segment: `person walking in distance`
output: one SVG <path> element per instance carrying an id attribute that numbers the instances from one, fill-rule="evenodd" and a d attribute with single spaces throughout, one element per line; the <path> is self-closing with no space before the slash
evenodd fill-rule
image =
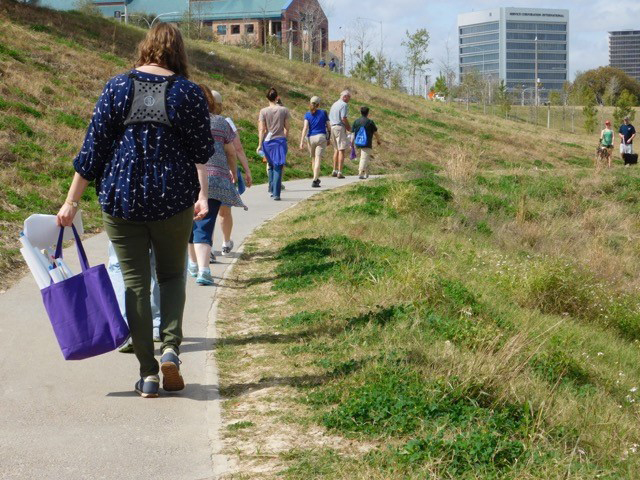
<path id="1" fill-rule="evenodd" d="M 300 150 L 304 150 L 304 141 L 307 140 L 308 149 L 312 160 L 312 166 L 313 176 L 312 187 L 316 188 L 320 187 L 320 174 L 322 158 L 325 148 L 328 146 L 330 139 L 331 126 L 326 111 L 319 109 L 321 99 L 314 95 L 310 100 L 310 110 L 305 113 L 303 130 L 301 135 L 300 144 Z"/>
<path id="2" fill-rule="evenodd" d="M 621 142 L 620 149 L 621 157 L 624 159 L 625 154 L 633 154 L 633 141 L 636 135 L 636 131 L 634 127 L 630 122 L 630 119 L 627 115 L 624 119 L 624 123 L 620 126 L 619 131 L 619 135 Z"/>
<path id="3" fill-rule="evenodd" d="M 612 155 L 613 149 L 613 137 L 614 133 L 611 127 L 611 123 L 608 119 L 605 122 L 605 128 L 601 131 L 600 140 L 600 145 L 603 149 L 603 156 L 606 158 L 608 167 L 609 169 L 611 166 Z"/>
<path id="4" fill-rule="evenodd" d="M 336 70 L 336 63 L 334 58 L 331 58 L 331 59 L 328 66 L 329 66 L 329 70 L 332 72 L 335 72 Z"/>
<path id="5" fill-rule="evenodd" d="M 330 134 L 334 149 L 333 162 L 333 168 L 332 177 L 345 178 L 342 172 L 346 151 L 349 147 L 350 143 L 346 134 L 352 130 L 348 120 L 348 104 L 351 98 L 350 90 L 345 90 L 340 94 L 340 98 L 331 106 L 329 117 L 331 125 L 331 130 Z"/>
<path id="6" fill-rule="evenodd" d="M 286 107 L 277 104 L 278 96 L 276 89 L 272 87 L 267 92 L 266 96 L 269 102 L 269 106 L 262 109 L 259 114 L 258 126 L 259 140 L 257 149 L 258 153 L 263 152 L 268 165 L 269 191 L 274 200 L 280 201 L 282 185 L 282 179 L 288 148 L 287 139 L 290 128 L 290 115 L 289 111 Z"/>
<path id="7" fill-rule="evenodd" d="M 372 144 L 374 136 L 379 147 L 381 143 L 377 127 L 373 120 L 369 119 L 369 108 L 365 106 L 360 108 L 361 117 L 356 120 L 353 125 L 354 141 L 354 145 L 360 149 L 361 157 L 359 167 L 359 178 L 364 179 L 369 177 L 369 162 L 374 159 L 372 152 Z"/>
<path id="8" fill-rule="evenodd" d="M 204 165 L 215 150 L 209 127 L 207 102 L 199 87 L 188 80 L 188 65 L 183 40 L 178 28 L 168 23 L 160 23 L 149 30 L 139 45 L 135 68 L 108 81 L 97 103 L 81 150 L 73 163 L 76 172 L 64 203 L 57 215 L 58 225 L 70 226 L 77 211 L 79 199 L 91 180 L 95 180 L 106 232 L 113 245 L 124 278 L 126 312 L 135 353 L 140 365 L 139 377 L 134 390 L 143 397 L 158 397 L 159 371 L 163 372 L 163 388 L 167 391 L 183 390 L 184 381 L 180 372 L 179 348 L 182 341 L 182 323 L 185 300 L 185 271 L 187 244 L 193 220 L 204 218 L 208 212 Z M 150 300 L 150 246 L 155 254 L 157 279 L 160 291 L 160 304 L 162 353 L 160 366 L 154 356 L 153 329 Z"/>
<path id="9" fill-rule="evenodd" d="M 215 284 L 209 266 L 213 240 L 213 232 L 221 203 L 246 208 L 240 197 L 235 185 L 237 181 L 237 172 L 236 153 L 233 141 L 236 135 L 224 116 L 220 115 L 222 108 L 222 97 L 219 92 L 210 90 L 206 85 L 199 85 L 207 99 L 210 115 L 209 121 L 211 130 L 211 134 L 215 143 L 215 152 L 210 158 L 206 165 L 208 192 L 208 213 L 206 217 L 193 223 L 192 233 L 189 240 L 189 258 L 188 271 L 191 276 L 196 278 L 196 284 L 204 286 L 211 286 Z"/>
<path id="10" fill-rule="evenodd" d="M 237 181 L 236 185 L 239 195 L 243 194 L 246 188 L 252 187 L 252 178 L 247 158 L 237 132 L 238 132 L 236 125 L 229 116 L 225 119 L 230 126 L 235 136 L 232 143 L 238 160 L 239 160 L 244 170 L 244 179 L 239 165 L 237 173 Z M 221 250 L 222 255 L 228 255 L 234 247 L 234 243 L 231 237 L 233 226 L 233 219 L 232 215 L 231 204 L 223 203 L 220 207 L 218 215 L 220 219 L 220 223 L 223 239 Z"/>

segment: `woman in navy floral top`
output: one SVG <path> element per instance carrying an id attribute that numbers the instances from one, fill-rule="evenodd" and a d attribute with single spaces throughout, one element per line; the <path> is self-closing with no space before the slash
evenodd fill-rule
<path id="1" fill-rule="evenodd" d="M 180 31 L 170 24 L 161 23 L 150 30 L 139 46 L 136 69 L 108 81 L 98 101 L 80 153 L 74 161 L 75 175 L 65 203 L 58 213 L 59 225 L 70 226 L 78 207 L 78 202 L 90 181 L 95 181 L 107 233 L 115 248 L 126 286 L 125 303 L 135 353 L 140 363 L 140 379 L 134 387 L 144 397 L 158 396 L 160 368 L 163 373 L 163 389 L 170 391 L 181 390 L 185 385 L 179 370 L 179 347 L 182 340 L 182 318 L 185 300 L 184 270 L 188 240 L 193 220 L 204 218 L 208 211 L 206 170 L 204 165 L 215 151 L 210 131 L 208 106 L 200 87 L 189 81 L 186 55 Z M 162 355 L 160 367 L 154 356 L 150 302 L 150 246 L 156 254 L 156 269 L 160 292 Z"/>

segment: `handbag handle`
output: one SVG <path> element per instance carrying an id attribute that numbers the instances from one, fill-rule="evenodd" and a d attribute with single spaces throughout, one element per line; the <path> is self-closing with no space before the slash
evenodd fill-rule
<path id="1" fill-rule="evenodd" d="M 86 254 L 84 249 L 79 235 L 76 229 L 75 225 L 72 224 L 71 226 L 76 241 L 76 245 L 81 266 L 83 272 L 90 268 Z M 60 227 L 60 231 L 54 258 L 59 259 L 57 258 L 63 259 L 62 249 L 64 230 L 65 227 Z"/>

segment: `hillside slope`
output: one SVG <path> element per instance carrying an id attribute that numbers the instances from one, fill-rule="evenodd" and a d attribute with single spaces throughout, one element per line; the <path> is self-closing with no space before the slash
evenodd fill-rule
<path id="1" fill-rule="evenodd" d="M 20 264 L 16 238 L 23 218 L 33 212 L 55 213 L 63 199 L 72 175 L 71 161 L 80 145 L 95 102 L 105 81 L 111 76 L 131 67 L 136 46 L 145 31 L 103 19 L 85 16 L 75 12 L 65 13 L 4 2 L 0 6 L 0 278 Z M 296 148 L 308 99 L 311 95 L 321 95 L 327 107 L 347 85 L 353 89 L 352 117 L 360 105 L 369 105 L 385 141 L 376 166 L 377 171 L 389 173 L 409 169 L 423 161 L 442 164 L 463 152 L 473 153 L 475 165 L 480 168 L 531 167 L 588 164 L 588 151 L 581 147 L 587 139 L 577 136 L 564 145 L 551 136 L 542 136 L 531 127 L 455 110 L 448 106 L 427 104 L 424 100 L 386 90 L 305 64 L 291 63 L 283 58 L 243 49 L 203 42 L 189 42 L 189 55 L 192 66 L 192 78 L 222 92 L 225 97 L 225 113 L 236 120 L 257 181 L 264 181 L 264 169 L 254 153 L 257 140 L 255 123 L 259 109 L 265 104 L 264 93 L 272 84 L 281 92 L 284 103 L 292 109 L 293 140 L 286 178 L 307 176 L 308 156 Z M 100 227 L 93 189 L 88 189 L 83 204 L 89 229 Z"/>
<path id="2" fill-rule="evenodd" d="M 275 85 L 293 114 L 293 143 L 295 148 L 308 96 L 321 95 L 329 104 L 346 85 L 354 90 L 353 108 L 367 103 L 385 141 L 375 168 L 389 177 L 316 197 L 267 224 L 248 244 L 222 301 L 216 355 L 222 371 L 220 392 L 225 402 L 227 454 L 235 459 L 240 478 L 350 479 L 499 478 L 638 478 L 640 474 L 640 366 L 637 361 L 640 338 L 640 253 L 637 248 L 640 223 L 640 176 L 636 168 L 592 169 L 593 137 L 563 134 L 410 97 L 256 51 L 189 41 L 193 78 L 223 92 L 226 112 L 236 120 L 248 153 L 256 149 L 255 121 L 267 87 Z M 56 212 L 71 178 L 71 163 L 105 78 L 130 66 L 135 46 L 145 31 L 74 13 L 57 13 L 4 2 L 0 7 L 0 250 L 3 273 L 17 264 L 16 239 L 23 218 L 32 211 Z M 306 176 L 309 163 L 305 153 L 292 148 L 287 176 Z M 96 229 L 100 225 L 94 193 L 86 193 L 87 222 Z M 252 155 L 254 176 L 264 178 L 264 166 Z"/>

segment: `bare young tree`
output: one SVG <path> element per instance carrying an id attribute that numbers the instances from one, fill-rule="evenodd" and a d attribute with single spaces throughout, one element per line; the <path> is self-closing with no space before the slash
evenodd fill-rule
<path id="1" fill-rule="evenodd" d="M 190 2 L 189 7 L 183 14 L 181 22 L 186 30 L 186 34 L 188 38 L 197 39 L 201 39 L 205 37 L 206 26 L 204 24 L 203 20 L 205 13 L 204 4 L 197 2 Z M 212 37 L 212 31 L 210 36 Z"/>
<path id="2" fill-rule="evenodd" d="M 445 43 L 445 55 L 439 59 L 438 64 L 441 73 L 444 77 L 447 89 L 451 90 L 455 84 L 457 76 L 454 61 L 455 55 L 454 55 L 448 37 Z M 449 96 L 447 101 L 450 101 Z"/>
<path id="3" fill-rule="evenodd" d="M 74 3 L 74 9 L 84 14 L 89 15 L 101 16 L 102 14 L 98 7 L 90 0 L 76 0 Z"/>
<path id="4" fill-rule="evenodd" d="M 422 27 L 412 34 L 407 30 L 406 33 L 406 38 L 401 44 L 406 48 L 407 68 L 412 80 L 412 95 L 415 95 L 416 89 L 416 77 L 423 72 L 425 67 L 433 61 L 427 56 L 430 38 L 428 31 Z"/>
<path id="5" fill-rule="evenodd" d="M 328 33 L 327 28 L 327 18 L 321 4 L 316 0 L 309 0 L 300 3 L 296 13 L 299 19 L 299 22 L 303 44 L 303 57 L 306 45 L 308 52 L 308 59 L 309 63 L 313 63 L 314 59 L 314 54 L 317 50 L 318 55 L 322 56 L 322 46 Z"/>
<path id="6" fill-rule="evenodd" d="M 356 21 L 351 29 L 350 36 L 353 48 L 353 55 L 355 56 L 355 63 L 352 59 L 351 63 L 354 64 L 363 61 L 365 54 L 370 48 L 372 40 L 372 36 L 370 24 L 368 22 L 361 20 L 356 20 Z"/>
<path id="7" fill-rule="evenodd" d="M 404 70 L 401 64 L 389 62 L 388 71 L 388 86 L 393 90 L 404 92 L 406 91 L 404 84 Z"/>

